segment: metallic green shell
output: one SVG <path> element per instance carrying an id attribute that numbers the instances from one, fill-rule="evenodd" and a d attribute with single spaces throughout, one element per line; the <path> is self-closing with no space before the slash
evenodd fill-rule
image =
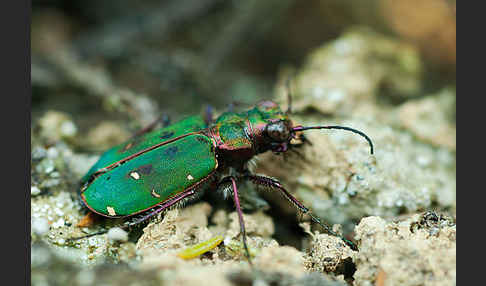
<path id="1" fill-rule="evenodd" d="M 109 165 L 154 145 L 177 137 L 187 133 L 199 131 L 207 127 L 207 126 L 201 116 L 191 116 L 167 127 L 156 130 L 131 139 L 124 143 L 116 146 L 106 151 L 81 180 L 83 182 L 87 181 L 92 174 L 98 170 Z"/>
<path id="2" fill-rule="evenodd" d="M 252 142 L 247 137 L 245 131 L 247 115 L 243 113 L 237 113 L 227 112 L 218 117 L 214 125 L 217 126 L 218 134 L 227 147 L 231 149 L 247 148 L 251 148 Z"/>
<path id="3" fill-rule="evenodd" d="M 214 141 L 205 135 L 196 134 L 187 136 L 159 147 L 135 157 L 96 178 L 81 195 L 87 206 L 97 213 L 108 216 L 126 216 L 135 214 L 159 204 L 207 178 L 217 168 Z"/>

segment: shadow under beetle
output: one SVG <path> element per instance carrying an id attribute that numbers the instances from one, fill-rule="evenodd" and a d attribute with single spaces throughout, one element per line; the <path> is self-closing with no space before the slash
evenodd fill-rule
<path id="1" fill-rule="evenodd" d="M 276 153 L 283 153 L 307 142 L 301 131 L 313 129 L 343 129 L 359 134 L 367 140 L 373 155 L 373 146 L 369 137 L 360 131 L 348 127 L 336 126 L 308 126 L 294 125 L 290 118 L 290 99 L 289 108 L 284 113 L 276 103 L 269 101 L 260 102 L 253 108 L 242 113 L 226 112 L 213 121 L 211 111 L 207 109 L 205 116 L 193 116 L 163 128 L 153 131 L 155 124 L 148 126 L 127 142 L 114 147 L 106 151 L 82 179 L 80 194 L 83 203 L 92 211 L 102 216 L 111 218 L 130 217 L 122 227 L 126 229 L 145 221 L 172 206 L 195 197 L 204 189 L 230 188 L 239 219 L 240 229 L 246 256 L 251 265 L 246 239 L 245 225 L 238 195 L 237 181 L 248 180 L 257 185 L 264 186 L 280 192 L 302 212 L 309 215 L 312 220 L 320 225 L 329 233 L 339 237 L 354 250 L 358 250 L 355 244 L 334 232 L 283 187 L 279 181 L 269 177 L 253 174 L 248 168 L 248 163 L 255 155 L 269 151 Z M 107 232 L 103 231 L 87 235 L 91 236 Z M 300 143 L 291 143 L 292 139 L 300 140 Z"/>

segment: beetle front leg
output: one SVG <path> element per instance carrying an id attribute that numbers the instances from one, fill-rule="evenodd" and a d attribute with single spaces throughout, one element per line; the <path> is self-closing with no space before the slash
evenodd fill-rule
<path id="1" fill-rule="evenodd" d="M 298 138 L 297 139 L 301 141 L 298 143 L 291 144 L 291 147 L 295 148 L 299 148 L 303 146 L 308 145 L 313 146 L 312 140 L 311 142 L 304 134 L 300 134 Z M 293 138 L 295 138 L 294 136 Z"/>
<path id="2" fill-rule="evenodd" d="M 311 217 L 312 221 L 316 222 L 330 234 L 334 236 L 340 237 L 352 250 L 358 251 L 357 247 L 354 243 L 340 235 L 336 233 L 328 226 L 322 223 L 320 219 L 312 214 L 308 208 L 306 207 L 298 200 L 293 196 L 282 186 L 280 182 L 274 179 L 268 177 L 250 174 L 245 174 L 244 178 L 248 179 L 254 183 L 260 185 L 268 187 L 272 189 L 275 189 L 279 191 L 300 210 L 302 213 L 307 214 Z"/>
<path id="3" fill-rule="evenodd" d="M 233 194 L 233 197 L 235 205 L 238 215 L 239 218 L 240 232 L 242 236 L 242 239 L 245 250 L 245 254 L 249 263 L 252 268 L 253 266 L 251 260 L 250 254 L 248 249 L 246 237 L 246 232 L 245 225 L 243 217 L 243 213 L 240 204 L 238 192 L 235 178 L 232 176 L 228 176 L 223 179 L 220 183 L 220 185 L 228 180 L 231 181 Z"/>

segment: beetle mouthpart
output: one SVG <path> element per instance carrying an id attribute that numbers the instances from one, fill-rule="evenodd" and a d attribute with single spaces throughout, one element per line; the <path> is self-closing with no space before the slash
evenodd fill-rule
<path id="1" fill-rule="evenodd" d="M 305 127 L 298 125 L 300 126 L 296 126 L 291 129 L 292 132 L 299 131 L 303 131 L 313 129 L 337 129 L 350 131 L 359 135 L 365 138 L 369 144 L 370 146 L 370 152 L 373 156 L 374 151 L 373 144 L 370 138 L 364 133 L 358 130 L 349 127 L 339 126 L 309 126 Z"/>

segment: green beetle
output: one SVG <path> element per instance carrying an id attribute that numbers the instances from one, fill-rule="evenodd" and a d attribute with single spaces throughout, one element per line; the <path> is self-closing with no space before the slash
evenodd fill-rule
<path id="1" fill-rule="evenodd" d="M 188 199 L 196 197 L 205 189 L 217 189 L 223 187 L 230 187 L 238 215 L 244 245 L 248 260 L 249 256 L 246 240 L 245 226 L 239 200 L 237 181 L 248 180 L 257 185 L 262 185 L 279 191 L 301 211 L 310 215 L 311 219 L 319 224 L 331 234 L 338 235 L 325 225 L 294 197 L 276 180 L 268 177 L 252 174 L 247 167 L 248 161 L 258 154 L 269 151 L 276 153 L 282 153 L 305 143 L 302 131 L 313 129 L 341 129 L 351 131 L 364 137 L 368 142 L 373 154 L 373 146 L 369 137 L 360 131 L 348 127 L 336 126 L 317 126 L 305 127 L 293 124 L 289 117 L 290 108 L 285 112 L 273 101 L 263 101 L 250 110 L 241 113 L 225 112 L 213 122 L 210 113 L 205 117 L 191 117 L 169 126 L 137 136 L 128 141 L 105 152 L 98 161 L 83 178 L 80 196 L 85 205 L 94 212 L 105 217 L 131 217 L 135 219 L 126 223 L 126 228 L 143 222 L 167 208 Z M 350 241 L 341 237 L 353 250 L 358 248 Z M 293 138 L 301 139 L 302 143 L 290 144 Z"/>

